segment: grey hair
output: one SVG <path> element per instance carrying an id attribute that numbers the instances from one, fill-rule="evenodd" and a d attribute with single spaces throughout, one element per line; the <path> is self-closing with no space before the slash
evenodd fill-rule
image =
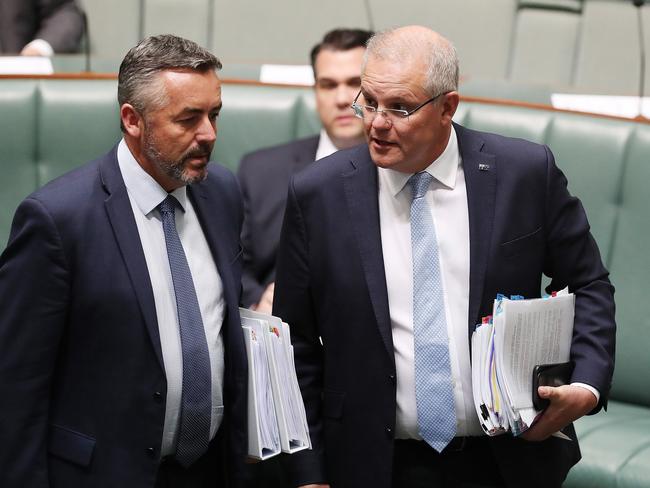
<path id="1" fill-rule="evenodd" d="M 148 110 L 160 106 L 164 101 L 166 95 L 157 81 L 157 75 L 161 72 L 167 70 L 191 70 L 201 72 L 221 69 L 222 65 L 219 59 L 211 53 L 194 42 L 174 35 L 165 34 L 145 38 L 134 47 L 129 50 L 119 68 L 118 83 L 118 102 L 120 106 L 126 103 L 131 104 L 140 115 L 145 115 Z"/>
<path id="2" fill-rule="evenodd" d="M 419 32 L 409 33 L 403 28 L 395 28 L 379 32 L 370 39 L 364 56 L 362 72 L 365 72 L 365 68 L 369 58 L 373 57 L 398 62 L 414 60 L 416 56 L 421 56 L 426 66 L 425 84 L 424 89 L 432 96 L 451 91 L 457 91 L 459 76 L 459 62 L 456 50 L 452 43 L 445 38 L 436 34 L 428 29 L 420 28 Z"/>

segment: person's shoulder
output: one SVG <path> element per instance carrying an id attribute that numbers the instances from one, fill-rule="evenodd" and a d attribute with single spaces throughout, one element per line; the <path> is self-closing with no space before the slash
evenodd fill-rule
<path id="1" fill-rule="evenodd" d="M 256 171 L 258 167 L 267 165 L 271 162 L 282 161 L 289 161 L 298 157 L 302 157 L 313 160 L 315 156 L 318 145 L 319 139 L 318 135 L 308 137 L 290 141 L 290 142 L 263 148 L 248 153 L 242 157 L 239 167 L 239 172 L 246 171 Z"/>
<path id="2" fill-rule="evenodd" d="M 370 157 L 367 144 L 364 143 L 354 147 L 338 151 L 324 158 L 320 159 L 295 175 L 294 180 L 295 185 L 299 186 L 306 185 L 317 187 L 325 184 L 329 181 L 340 178 L 347 174 L 369 165 L 375 167 Z"/>
<path id="3" fill-rule="evenodd" d="M 88 162 L 48 182 L 28 196 L 27 199 L 31 199 L 38 200 L 47 207 L 72 209 L 89 205 L 92 197 L 97 191 L 101 189 L 102 185 L 99 167 L 101 163 L 111 156 L 109 154 Z"/>
<path id="4" fill-rule="evenodd" d="M 510 161 L 517 161 L 517 166 L 523 168 L 531 164 L 546 164 L 551 151 L 545 145 L 518 137 L 511 137 L 499 134 L 470 129 L 459 125 L 454 125 L 457 135 L 461 152 L 476 150 L 484 153 L 491 154 L 498 158 L 498 163 L 507 163 Z"/>

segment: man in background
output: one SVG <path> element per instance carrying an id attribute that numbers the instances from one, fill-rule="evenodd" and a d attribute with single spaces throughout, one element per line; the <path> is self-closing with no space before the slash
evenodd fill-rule
<path id="1" fill-rule="evenodd" d="M 216 72 L 222 65 L 216 57 L 193 42 L 171 35 L 146 38 L 128 52 L 119 70 L 118 98 L 123 139 L 107 154 L 55 180 L 26 198 L 16 211 L 7 248 L 0 257 L 0 484 L 3 488 L 92 487 L 199 488 L 225 485 L 241 471 L 246 454 L 247 368 L 239 315 L 241 267 L 239 239 L 243 209 L 236 179 L 228 170 L 208 162 L 216 139 L 217 119 L 222 106 L 220 81 Z"/>
<path id="2" fill-rule="evenodd" d="M 355 117 L 349 107 L 360 86 L 361 65 L 366 43 L 372 33 L 362 29 L 334 29 L 326 34 L 321 42 L 311 50 L 311 64 L 314 71 L 316 108 L 322 125 L 321 134 L 274 147 L 263 149 L 244 156 L 239 166 L 238 175 L 244 199 L 245 213 L 242 241 L 244 249 L 243 304 L 261 311 L 270 312 L 272 304 L 275 275 L 275 262 L 289 179 L 291 175 L 306 167 L 311 163 L 336 151 L 358 145 L 364 141 L 362 121 Z"/>
<path id="3" fill-rule="evenodd" d="M 0 54 L 15 54 L 41 56 L 51 56 L 55 53 L 69 53 L 78 51 L 84 28 L 83 14 L 74 0 L 0 0 Z"/>

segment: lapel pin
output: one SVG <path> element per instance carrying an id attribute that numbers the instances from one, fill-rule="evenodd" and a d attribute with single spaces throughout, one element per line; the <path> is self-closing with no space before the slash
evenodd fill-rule
<path id="1" fill-rule="evenodd" d="M 481 163 L 478 165 L 478 169 L 481 171 L 487 171 L 490 169 L 490 165 L 489 164 Z"/>

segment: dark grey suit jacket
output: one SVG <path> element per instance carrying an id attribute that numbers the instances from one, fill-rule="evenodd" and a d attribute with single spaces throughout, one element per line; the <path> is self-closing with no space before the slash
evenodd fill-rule
<path id="1" fill-rule="evenodd" d="M 282 222 L 286 203 L 288 186 L 291 176 L 314 161 L 319 140 L 318 135 L 274 147 L 262 149 L 244 156 L 239 166 L 237 174 L 243 194 L 245 214 L 242 236 L 242 244 L 244 248 L 244 264 L 242 280 L 243 290 L 243 304 L 247 307 L 258 302 L 266 286 L 275 280 L 275 263 Z"/>
<path id="2" fill-rule="evenodd" d="M 296 367 L 306 408 L 313 449 L 291 455 L 295 485 L 327 481 L 337 488 L 364 486 L 390 488 L 396 413 L 396 374 L 388 298 L 382 253 L 378 200 L 377 171 L 365 144 L 318 161 L 292 179 L 277 260 L 277 273 L 273 312 L 290 324 Z M 542 274 L 552 277 L 551 289 L 558 290 L 567 286 L 576 296 L 574 336 L 570 353 L 576 365 L 571 380 L 592 385 L 601 393 L 599 408 L 606 404 L 613 371 L 615 332 L 613 291 L 580 201 L 568 193 L 567 182 L 547 147 L 521 140 L 456 127 L 467 189 L 470 244 L 470 272 L 467 340 L 481 316 L 490 314 L 496 293 L 539 296 Z M 580 450 L 571 425 L 566 430 L 573 442 L 553 437 L 537 444 L 507 435 L 490 438 L 490 445 L 508 487 L 559 487 L 571 466 L 580 459 Z"/>
<path id="3" fill-rule="evenodd" d="M 74 0 L 0 0 L 0 53 L 7 54 L 19 53 L 26 44 L 37 38 L 47 41 L 52 47 L 55 53 L 69 53 L 78 50 L 83 31 L 83 19 L 82 14 Z"/>

